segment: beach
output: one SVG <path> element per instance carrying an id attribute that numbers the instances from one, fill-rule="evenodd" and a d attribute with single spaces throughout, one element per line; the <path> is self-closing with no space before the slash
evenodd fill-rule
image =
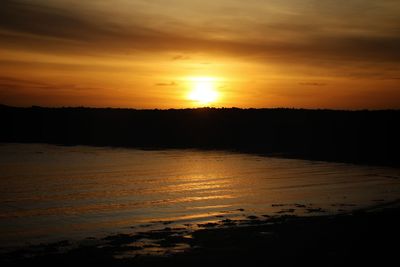
<path id="1" fill-rule="evenodd" d="M 226 266 L 242 264 L 273 266 L 293 266 L 299 264 L 331 266 L 340 266 L 350 264 L 376 264 L 380 266 L 387 266 L 397 258 L 397 242 L 400 235 L 398 226 L 400 222 L 399 210 L 399 201 L 378 205 L 373 208 L 332 216 L 305 216 L 301 217 L 286 215 L 262 218 L 250 216 L 245 220 L 229 220 L 221 218 L 217 223 L 200 225 L 198 229 L 165 227 L 161 230 L 146 231 L 135 234 L 117 234 L 100 239 L 88 238 L 77 243 L 71 249 L 69 241 L 27 247 L 2 256 L 2 266 L 32 265 L 41 266 L 74 266 L 78 265 L 123 266 Z"/>

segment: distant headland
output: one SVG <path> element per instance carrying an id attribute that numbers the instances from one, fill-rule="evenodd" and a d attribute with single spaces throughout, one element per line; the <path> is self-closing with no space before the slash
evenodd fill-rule
<path id="1" fill-rule="evenodd" d="M 187 148 L 227 150 L 295 158 L 379 165 L 400 166 L 400 158 L 398 154 L 400 150 L 400 110 L 380 110 L 374 111 L 362 110 L 358 111 L 293 109 L 286 108 L 266 109 L 213 108 L 154 110 L 121 109 L 113 108 L 51 108 L 37 107 L 23 108 L 0 105 L 1 128 L 0 142 L 34 142 L 67 145 L 85 145 L 130 147 L 148 149 Z"/>

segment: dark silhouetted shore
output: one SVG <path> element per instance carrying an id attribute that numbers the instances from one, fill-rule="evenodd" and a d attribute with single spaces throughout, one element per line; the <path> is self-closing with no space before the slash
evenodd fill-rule
<path id="1" fill-rule="evenodd" d="M 398 226 L 400 222 L 399 209 L 397 205 L 371 210 L 362 210 L 347 214 L 332 216 L 298 217 L 292 216 L 266 217 L 249 216 L 247 220 L 240 221 L 221 219 L 218 223 L 200 224 L 200 229 L 192 231 L 182 228 L 168 228 L 135 234 L 118 234 L 98 240 L 91 238 L 83 240 L 71 249 L 67 249 L 70 245 L 69 241 L 27 247 L 12 253 L 2 255 L 2 266 L 24 266 L 28 265 L 41 266 L 180 266 L 236 266 L 241 265 L 274 266 L 292 266 L 296 265 L 317 266 L 336 266 L 370 264 L 381 266 L 388 266 L 397 260 L 397 242 L 400 237 L 400 231 Z"/>
<path id="2" fill-rule="evenodd" d="M 292 109 L 265 109 L 209 108 L 170 110 L 148 110 L 93 108 L 20 108 L 0 106 L 1 129 L 0 142 L 36 142 L 69 145 L 119 146 L 149 149 L 176 148 L 222 149 L 278 156 L 318 160 L 334 161 L 369 164 L 400 166 L 400 159 L 398 155 L 400 147 L 399 131 L 400 110 L 364 111 L 347 111 Z"/>

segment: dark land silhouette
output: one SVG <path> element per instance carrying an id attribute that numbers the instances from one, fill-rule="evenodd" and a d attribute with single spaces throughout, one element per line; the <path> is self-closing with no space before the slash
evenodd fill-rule
<path id="1" fill-rule="evenodd" d="M 284 108 L 270 109 L 209 108 L 187 109 L 149 110 L 98 108 L 45 108 L 39 107 L 23 108 L 11 107 L 2 105 L 0 109 L 1 127 L 0 142 L 34 142 L 69 145 L 122 146 L 148 149 L 177 148 L 220 149 L 296 158 L 369 164 L 400 166 L 400 158 L 398 154 L 400 147 L 399 135 L 400 110 L 360 111 L 289 109 Z"/>
<path id="2" fill-rule="evenodd" d="M 382 207 L 376 211 L 360 210 L 353 213 L 334 216 L 325 216 L 303 217 L 288 216 L 264 218 L 249 215 L 249 221 L 222 220 L 220 223 L 208 224 L 206 228 L 196 230 L 188 237 L 184 230 L 166 227 L 165 229 L 133 234 L 120 234 L 109 236 L 101 240 L 90 239 L 77 245 L 72 249 L 66 251 L 65 247 L 72 245 L 66 240 L 51 244 L 45 244 L 23 248 L 17 251 L 3 255 L 0 259 L 1 266 L 116 266 L 254 266 L 346 266 L 351 265 L 358 266 L 362 265 L 389 266 L 396 262 L 398 253 L 397 243 L 400 236 L 399 226 L 400 221 L 398 203 L 391 203 L 395 206 Z M 177 253 L 173 253 L 160 256 L 143 254 L 136 256 L 130 256 L 130 250 L 135 252 L 145 249 L 152 248 L 168 250 L 179 244 L 186 244 L 189 248 Z M 142 238 L 155 241 L 156 245 L 144 247 L 130 245 Z M 123 257 L 116 257 L 116 255 L 126 255 Z"/>

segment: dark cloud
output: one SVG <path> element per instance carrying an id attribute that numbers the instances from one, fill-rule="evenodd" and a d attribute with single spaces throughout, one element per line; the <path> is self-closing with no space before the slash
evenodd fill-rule
<path id="1" fill-rule="evenodd" d="M 31 92 L 37 91 L 78 91 L 96 91 L 102 88 L 86 87 L 78 86 L 74 84 L 57 84 L 29 79 L 10 77 L 4 76 L 0 76 L 0 89 L 4 94 L 4 92 L 25 91 L 33 91 Z"/>
<path id="2" fill-rule="evenodd" d="M 129 25 L 129 27 L 124 27 L 118 24 L 109 22 L 105 20 L 101 22 L 96 20 L 96 16 L 88 16 L 71 9 L 65 9 L 58 7 L 52 7 L 31 3 L 9 0 L 5 0 L 0 3 L 0 30 L 3 29 L 0 33 L 0 39 L 2 43 L 27 47 L 31 45 L 35 48 L 49 49 L 52 50 L 85 49 L 95 48 L 104 51 L 122 48 L 142 49 L 156 47 L 162 47 L 162 41 L 170 40 L 169 36 L 155 30 L 140 26 Z M 83 53 L 91 51 L 84 50 Z"/>
<path id="3" fill-rule="evenodd" d="M 107 33 L 107 31 L 74 14 L 62 9 L 42 5 L 29 2 L 23 2 L 12 0 L 2 0 L 0 12 L 0 28 L 9 31 L 47 37 L 82 40 L 83 35 L 84 36 L 102 35 Z"/>
<path id="4" fill-rule="evenodd" d="M 72 63 L 56 62 L 45 62 L 25 60 L 0 60 L 0 69 L 12 69 L 39 70 L 37 69 L 45 70 L 49 70 L 53 71 L 55 70 L 63 72 L 80 72 L 89 71 L 112 72 L 128 72 L 132 71 L 129 67 L 121 65 L 117 65 L 97 64 L 90 62 L 84 62 L 86 61 Z"/>
<path id="5" fill-rule="evenodd" d="M 326 84 L 327 83 L 313 82 L 303 82 L 299 83 L 299 85 L 308 86 L 325 86 Z"/>
<path id="6" fill-rule="evenodd" d="M 47 85 L 45 83 L 41 82 L 34 81 L 22 79 L 18 79 L 13 77 L 10 77 L 0 76 L 0 88 L 12 87 L 19 86 L 24 86 L 28 84 L 28 85 L 38 87 L 46 87 Z"/>
<path id="7" fill-rule="evenodd" d="M 400 77 L 385 77 L 380 79 L 385 80 L 395 80 L 395 81 L 399 80 L 400 82 Z"/>
<path id="8" fill-rule="evenodd" d="M 177 86 L 177 83 L 172 81 L 173 82 L 165 83 L 157 83 L 154 85 L 159 86 Z"/>
<path id="9" fill-rule="evenodd" d="M 185 55 L 177 55 L 173 57 L 172 56 L 172 60 L 187 60 L 191 59 L 189 56 Z"/>

